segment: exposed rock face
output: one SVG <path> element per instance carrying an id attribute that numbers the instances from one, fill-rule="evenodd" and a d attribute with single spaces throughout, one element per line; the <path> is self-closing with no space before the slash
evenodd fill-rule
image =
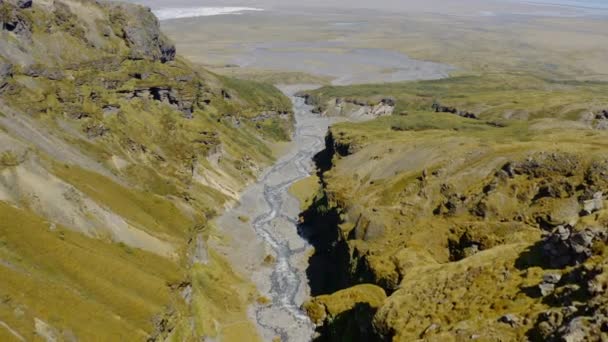
<path id="1" fill-rule="evenodd" d="M 356 99 L 346 98 L 336 98 L 331 100 L 327 103 L 322 105 L 317 104 L 311 96 L 304 94 L 302 96 L 307 104 L 315 106 L 313 112 L 330 116 L 343 116 L 355 121 L 361 121 L 370 120 L 378 117 L 392 115 L 396 105 L 395 100 L 391 98 L 382 98 L 376 101 L 369 102 L 363 102 Z"/>
<path id="2" fill-rule="evenodd" d="M 14 34 L 29 40 L 31 34 L 31 24 L 30 20 L 21 10 L 27 9 L 31 7 L 32 3 L 31 1 L 18 0 L 16 1 L 10 1 L 0 2 L 0 24 L 3 30 L 14 33 Z"/>
<path id="3" fill-rule="evenodd" d="M 477 115 L 471 112 L 459 110 L 457 108 L 446 106 L 444 106 L 436 102 L 432 104 L 432 108 L 435 112 L 440 113 L 449 113 L 457 115 L 462 117 L 474 119 L 478 119 Z"/>
<path id="4" fill-rule="evenodd" d="M 122 35 L 132 51 L 131 57 L 135 59 L 149 59 L 161 61 L 163 63 L 174 60 L 176 52 L 175 46 L 171 43 L 165 35 L 161 33 L 158 21 L 149 8 L 137 5 L 125 4 L 113 4 L 111 10 L 111 15 L 113 19 L 121 23 Z"/>
<path id="5" fill-rule="evenodd" d="M 0 5 L 1 4 L 4 2 L 11 4 L 21 9 L 31 8 L 32 6 L 33 1 L 31 0 L 2 0 L 4 1 L 0 1 Z"/>
<path id="6" fill-rule="evenodd" d="M 605 261 L 594 266 L 586 265 L 581 265 L 573 269 L 563 277 L 561 281 L 555 283 L 554 288 L 550 293 L 552 308 L 540 314 L 528 336 L 533 340 L 554 341 L 602 341 L 608 338 L 608 300 L 606 296 L 606 290 L 608 286 L 608 269 Z"/>
<path id="7" fill-rule="evenodd" d="M 587 228 L 581 231 L 576 231 L 570 226 L 559 226 L 543 240 L 542 247 L 546 259 L 551 266 L 557 268 L 562 268 L 566 266 L 579 264 L 587 260 L 593 253 L 592 249 L 595 243 L 600 242 L 604 243 L 608 242 L 608 233 L 605 228 Z"/>

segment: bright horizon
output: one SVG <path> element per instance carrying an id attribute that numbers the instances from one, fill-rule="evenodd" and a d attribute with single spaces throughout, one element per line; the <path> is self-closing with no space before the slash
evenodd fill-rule
<path id="1" fill-rule="evenodd" d="M 608 15 L 608 2 L 601 0 L 467 0 L 456 2 L 445 0 L 428 0 L 423 3 L 411 0 L 380 0 L 373 2 L 373 7 L 369 1 L 355 0 L 310 0 L 303 2 L 271 0 L 178 0 L 174 1 L 166 0 L 125 0 L 131 2 L 143 4 L 152 8 L 161 20 L 205 16 L 232 14 L 243 14 L 251 11 L 285 9 L 310 8 L 342 8 L 350 10 L 386 10 L 395 11 L 466 15 L 509 15 L 507 14 L 553 16 Z"/>

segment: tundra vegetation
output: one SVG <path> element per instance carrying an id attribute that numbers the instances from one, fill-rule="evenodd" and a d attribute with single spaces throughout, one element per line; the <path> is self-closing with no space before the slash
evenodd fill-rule
<path id="1" fill-rule="evenodd" d="M 598 341 L 606 337 L 606 262 L 608 226 L 605 196 L 608 189 L 605 118 L 608 101 L 605 82 L 552 81 L 522 74 L 495 74 L 476 76 L 461 76 L 442 80 L 339 87 L 329 86 L 301 94 L 320 114 L 358 117 L 362 111 L 369 113 L 381 103 L 395 107 L 391 115 L 382 115 L 368 122 L 345 122 L 332 126 L 326 139 L 326 149 L 316 157 L 321 187 L 302 216 L 302 229 L 316 248 L 309 267 L 313 296 L 304 306 L 318 326 L 319 340 L 367 341 L 374 340 L 501 340 Z"/>

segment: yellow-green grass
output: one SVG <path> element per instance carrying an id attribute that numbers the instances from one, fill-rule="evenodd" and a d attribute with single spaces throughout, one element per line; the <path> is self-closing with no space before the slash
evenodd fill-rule
<path id="1" fill-rule="evenodd" d="M 171 305 L 178 305 L 168 285 L 180 282 L 184 277 L 184 271 L 174 262 L 149 253 L 104 241 L 89 238 L 61 227 L 53 225 L 31 212 L 15 208 L 5 202 L 0 202 L 0 266 L 2 272 L 0 319 L 28 340 L 34 339 L 34 318 L 41 319 L 59 331 L 70 330 L 82 340 L 121 340 L 144 339 L 154 330 L 153 317 L 161 314 Z"/>
<path id="2" fill-rule="evenodd" d="M 107 207 L 136 226 L 153 234 L 163 234 L 167 237 L 185 239 L 191 232 L 196 220 L 188 217 L 169 200 L 153 193 L 125 187 L 101 175 L 86 170 L 74 165 L 57 166 L 52 170 L 56 175 L 68 182 L 99 203 Z"/>
<path id="3" fill-rule="evenodd" d="M 267 83 L 256 82 L 248 80 L 237 79 L 225 77 L 220 77 L 224 85 L 235 91 L 242 100 L 246 101 L 249 106 L 244 112 L 250 115 L 255 115 L 255 111 L 263 109 L 282 111 L 290 111 L 292 106 L 290 100 L 273 86 Z"/>
<path id="4" fill-rule="evenodd" d="M 372 85 L 337 86 L 325 87 L 309 92 L 316 103 L 324 107 L 330 99 L 337 98 L 355 99 L 375 103 L 384 98 L 393 98 L 396 102 L 395 114 L 399 114 L 419 110 L 429 110 L 435 101 L 444 106 L 454 107 L 459 110 L 472 112 L 485 120 L 493 120 L 518 119 L 523 120 L 552 117 L 578 121 L 585 112 L 608 108 L 608 82 L 553 81 L 522 74 L 485 74 L 478 76 L 460 76 L 440 80 L 407 82 Z"/>
<path id="5" fill-rule="evenodd" d="M 320 185 L 318 177 L 316 175 L 312 175 L 295 182 L 289 189 L 289 193 L 298 200 L 300 204 L 300 208 L 302 211 L 307 208 L 311 205 L 315 197 L 320 191 Z"/>
<path id="6" fill-rule="evenodd" d="M 442 327 L 436 331 L 430 330 L 424 335 L 428 339 L 440 341 L 453 338 L 457 335 L 466 336 L 477 333 L 484 339 L 491 340 L 496 339 L 525 340 L 527 332 L 534 322 L 534 317 L 550 307 L 539 299 L 528 296 L 522 289 L 535 286 L 541 281 L 544 270 L 534 267 L 524 274 L 515 268 L 514 264 L 520 253 L 525 250 L 526 245 L 506 245 L 480 253 L 457 263 L 431 266 L 414 269 L 406 276 L 402 283 L 402 289 L 394 293 L 388 300 L 377 316 L 382 329 L 395 331 L 394 341 L 406 341 L 417 338 L 429 327 L 435 324 Z M 508 314 L 521 317 L 521 321 L 512 327 L 499 321 L 500 317 Z"/>
<path id="7" fill-rule="evenodd" d="M 217 253 L 209 250 L 209 263 L 194 265 L 191 272 L 193 291 L 192 313 L 195 324 L 195 330 L 196 336 L 204 336 L 229 341 L 260 341 L 256 328 L 248 318 L 247 313 L 248 306 L 258 298 L 257 291 L 254 285 L 245 280 L 233 271 L 230 264 Z"/>
<path id="8" fill-rule="evenodd" d="M 30 150 L 27 157 L 35 160 L 37 165 L 73 186 L 109 213 L 118 215 L 134 227 L 176 247 L 179 258 L 169 260 L 122 244 L 113 244 L 108 238 L 92 239 L 73 231 L 79 228 L 57 225 L 27 209 L 19 209 L 0 202 L 0 275 L 0 341 L 10 332 L 2 324 L 7 325 L 29 340 L 34 340 L 34 319 L 39 318 L 68 339 L 72 332 L 79 340 L 127 341 L 166 336 L 173 327 L 175 340 L 199 340 L 201 335 L 219 336 L 224 340 L 247 340 L 257 332 L 246 316 L 247 306 L 258 297 L 255 288 L 230 270 L 229 264 L 211 250 L 208 264 L 191 266 L 188 253 L 195 234 L 206 234 L 207 220 L 222 210 L 244 186 L 254 180 L 260 170 L 274 160 L 272 144 L 289 141 L 293 121 L 291 101 L 271 84 L 227 78 L 193 66 L 181 58 L 166 64 L 147 58 L 133 58 L 123 36 L 122 21 L 139 18 L 113 18 L 102 4 L 65 0 L 77 15 L 61 14 L 35 3 L 32 9 L 18 10 L 32 26 L 32 42 L 9 32 L 9 43 L 14 52 L 18 50 L 44 75 L 27 75 L 25 68 L 15 66 L 2 100 L 13 118 L 23 118 L 28 128 L 25 133 L 5 125 L 6 134 L 23 142 Z M 4 170 L 15 166 L 15 155 L 0 155 L 0 168 L 19 178 L 19 170 Z M 52 152 L 40 147 L 49 141 L 63 142 L 70 150 L 66 153 L 57 147 Z M 190 283 L 193 289 L 192 308 L 181 298 Z M 20 193 L 8 175 L 4 187 Z M 28 199 L 18 203 L 23 208 L 36 207 Z M 3 54 L 2 61 L 16 57 Z"/>

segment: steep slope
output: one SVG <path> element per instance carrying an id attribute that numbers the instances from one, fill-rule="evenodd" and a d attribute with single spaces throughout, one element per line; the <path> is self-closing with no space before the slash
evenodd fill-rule
<path id="1" fill-rule="evenodd" d="M 322 186 L 311 205 L 302 215 L 302 230 L 316 248 L 309 269 L 312 292 L 317 296 L 304 306 L 319 325 L 320 340 L 393 340 L 397 341 L 496 340 L 599 340 L 606 337 L 601 327 L 605 319 L 605 266 L 608 229 L 604 200 L 608 185 L 606 144 L 607 132 L 579 119 L 590 115 L 601 122 L 606 102 L 601 92 L 605 84 L 560 85 L 561 90 L 543 90 L 542 103 L 532 103 L 528 120 L 506 119 L 505 115 L 533 97 L 531 85 L 528 92 L 511 98 L 517 88 L 489 89 L 484 78 L 466 79 L 469 87 L 461 87 L 459 79 L 394 85 L 321 88 L 308 96 L 309 102 L 349 104 L 358 107 L 393 102 L 398 113 L 362 123 L 341 123 L 330 128 L 325 151 L 316 157 Z M 548 103 L 573 108 L 572 122 Z M 437 110 L 437 101 L 462 108 L 454 111 Z M 344 106 L 341 115 L 348 116 L 362 109 Z M 389 296 L 379 305 L 378 287 Z M 329 107 L 321 107 L 327 114 L 338 114 Z M 469 116 L 476 108 L 487 108 Z M 367 288 L 358 284 L 375 284 Z"/>
<path id="2" fill-rule="evenodd" d="M 89 0 L 39 1 L 2 0 L 0 4 L 0 269 L 0 340 L 33 340 L 35 335 L 42 339 L 116 340 L 211 337 L 225 334 L 255 336 L 255 330 L 246 322 L 245 305 L 256 296 L 253 287 L 238 277 L 218 255 L 205 248 L 207 238 L 215 236 L 208 220 L 237 200 L 239 190 L 255 179 L 260 170 L 273 161 L 272 144 L 290 139 L 293 120 L 290 101 L 272 86 L 224 78 L 197 68 L 176 56 L 175 48 L 160 31 L 158 23 L 147 7 Z M 223 326 L 232 324 L 239 327 L 224 331 Z"/>

